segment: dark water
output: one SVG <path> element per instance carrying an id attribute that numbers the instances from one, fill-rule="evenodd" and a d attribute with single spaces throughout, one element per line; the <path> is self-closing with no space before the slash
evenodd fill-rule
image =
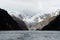
<path id="1" fill-rule="evenodd" d="M 58 31 L 0 31 L 0 40 L 60 40 L 60 32 Z"/>

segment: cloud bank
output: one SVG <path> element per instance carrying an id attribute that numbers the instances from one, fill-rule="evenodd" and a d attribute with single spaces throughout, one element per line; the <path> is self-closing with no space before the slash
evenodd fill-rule
<path id="1" fill-rule="evenodd" d="M 44 13 L 48 13 L 56 11 L 58 9 L 60 9 L 60 0 L 0 0 L 0 8 L 6 9 L 6 10 L 10 12 L 14 11 L 18 12 L 20 12 L 16 14 L 22 13 L 25 14 L 29 16 L 30 14 L 30 16 L 34 15 L 38 13 L 42 13 L 40 12 Z M 11 14 L 12 14 L 12 13 L 11 12 Z"/>

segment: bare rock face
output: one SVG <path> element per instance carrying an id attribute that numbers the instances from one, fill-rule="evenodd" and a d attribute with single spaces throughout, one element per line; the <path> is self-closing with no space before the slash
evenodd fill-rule
<path id="1" fill-rule="evenodd" d="M 6 10 L 2 9 L 0 9 L 0 30 L 28 30 L 26 29 L 22 29 L 27 26 L 22 26 L 24 25 L 23 21 L 19 22 L 21 23 L 20 26 L 18 24 L 8 13 Z"/>
<path id="2" fill-rule="evenodd" d="M 42 30 L 60 30 L 60 16 L 59 14 L 56 18 L 47 25 L 45 26 L 44 27 Z"/>
<path id="3" fill-rule="evenodd" d="M 60 24 L 60 21 L 59 23 L 60 18 L 59 13 L 60 15 L 60 11 L 58 11 L 56 12 L 51 14 L 51 17 L 48 17 L 41 22 L 39 22 L 41 23 L 36 26 L 38 27 L 37 30 L 60 30 L 60 26 L 59 28 Z"/>

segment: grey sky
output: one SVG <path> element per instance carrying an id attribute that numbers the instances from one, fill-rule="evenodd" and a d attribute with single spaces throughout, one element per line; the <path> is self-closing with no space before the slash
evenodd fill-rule
<path id="1" fill-rule="evenodd" d="M 24 15 L 24 13 L 29 15 L 33 15 L 41 12 L 46 13 L 56 11 L 58 9 L 60 9 L 60 0 L 0 0 L 0 8 L 6 9 L 6 10 L 10 12 L 15 11 L 21 13 L 23 13 Z"/>

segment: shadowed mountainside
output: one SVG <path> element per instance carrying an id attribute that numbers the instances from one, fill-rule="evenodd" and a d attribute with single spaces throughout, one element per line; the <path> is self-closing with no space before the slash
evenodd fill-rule
<path id="1" fill-rule="evenodd" d="M 59 14 L 56 18 L 47 25 L 42 28 L 42 30 L 60 30 L 60 16 Z"/>
<path id="2" fill-rule="evenodd" d="M 6 10 L 2 9 L 0 9 L 0 30 L 27 30 L 27 28 L 25 29 L 23 28 L 27 26 L 22 26 L 25 25 L 21 19 L 20 23 L 20 27 L 18 24 L 8 13 Z"/>
<path id="3" fill-rule="evenodd" d="M 21 27 L 21 29 L 25 30 L 29 30 L 28 29 L 24 21 L 21 21 L 23 20 L 19 18 L 13 15 L 12 14 L 13 19 L 18 23 L 19 27 Z"/>

